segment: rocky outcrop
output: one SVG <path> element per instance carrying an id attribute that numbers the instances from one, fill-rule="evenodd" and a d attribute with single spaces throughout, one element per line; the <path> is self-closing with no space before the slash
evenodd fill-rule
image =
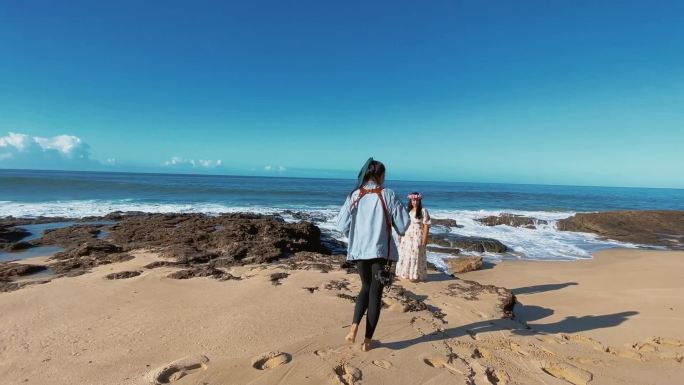
<path id="1" fill-rule="evenodd" d="M 0 263 L 0 279 L 8 280 L 20 276 L 24 276 L 33 274 L 44 271 L 48 268 L 46 266 L 30 264 L 10 263 Z"/>
<path id="2" fill-rule="evenodd" d="M 578 213 L 571 217 L 558 221 L 556 225 L 559 230 L 566 231 L 586 232 L 596 234 L 602 237 L 625 242 L 648 245 L 664 246 L 674 249 L 684 249 L 684 211 L 635 211 L 620 211 L 589 213 Z"/>
<path id="3" fill-rule="evenodd" d="M 187 279 L 197 277 L 210 277 L 221 281 L 230 280 L 240 280 L 241 278 L 233 275 L 222 270 L 213 268 L 209 266 L 194 266 L 191 268 L 177 271 L 168 275 L 169 278 L 178 279 Z"/>
<path id="4" fill-rule="evenodd" d="M 508 247 L 496 239 L 479 237 L 471 237 L 448 233 L 446 234 L 432 234 L 429 239 L 429 243 L 448 248 L 457 248 L 465 251 L 486 252 L 493 252 L 500 253 L 508 251 Z"/>
<path id="5" fill-rule="evenodd" d="M 461 255 L 461 249 L 455 248 L 445 247 L 427 246 L 427 251 L 438 253 L 457 255 Z"/>
<path id="6" fill-rule="evenodd" d="M 4 249 L 7 250 L 18 250 L 12 246 L 15 245 L 22 239 L 26 237 L 31 234 L 27 230 L 9 225 L 0 224 L 0 250 Z"/>
<path id="7" fill-rule="evenodd" d="M 197 214 L 148 214 L 146 215 L 124 216 L 117 225 L 111 226 L 108 240 L 127 249 L 149 248 L 161 251 L 164 256 L 175 259 L 177 263 L 188 264 L 206 263 L 214 259 L 223 258 L 224 265 L 269 262 L 302 251 L 322 251 L 320 230 L 309 222 L 287 223 L 279 217 L 253 214 L 227 214 L 213 217 Z"/>
<path id="8" fill-rule="evenodd" d="M 452 274 L 463 273 L 480 269 L 483 265 L 483 258 L 480 256 L 465 256 L 457 258 L 452 258 L 444 259 L 445 263 Z"/>
<path id="9" fill-rule="evenodd" d="M 536 229 L 536 226 L 542 224 L 548 224 L 547 220 L 542 220 L 532 217 L 528 217 L 521 215 L 507 213 L 503 213 L 497 216 L 491 216 L 475 219 L 479 222 L 488 226 L 507 225 L 513 227 L 523 227 L 531 229 Z"/>
<path id="10" fill-rule="evenodd" d="M 126 279 L 138 276 L 142 273 L 139 271 L 121 271 L 123 272 L 118 272 L 109 274 L 105 276 L 105 278 L 111 280 Z"/>
<path id="11" fill-rule="evenodd" d="M 457 227 L 455 228 L 462 227 L 463 226 L 459 226 L 456 220 L 447 218 L 436 218 L 432 217 L 431 220 L 432 225 L 441 226 L 452 227 Z"/>

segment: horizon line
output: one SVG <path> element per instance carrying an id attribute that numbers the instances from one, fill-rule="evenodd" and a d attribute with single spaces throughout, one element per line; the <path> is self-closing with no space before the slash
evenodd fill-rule
<path id="1" fill-rule="evenodd" d="M 199 173 L 169 172 L 124 171 L 81 170 L 40 169 L 30 169 L 4 168 L 0 167 L 0 172 L 5 171 L 26 171 L 49 172 L 80 173 L 130 174 L 155 175 L 205 176 L 216 177 L 262 178 L 297 179 L 330 180 L 347 180 L 352 181 L 357 178 L 306 177 L 283 176 L 277 175 L 245 175 L 223 174 Z M 566 184 L 530 183 L 490 182 L 481 182 L 446 180 L 422 180 L 400 179 L 388 179 L 388 181 L 405 182 L 430 183 L 450 183 L 473 184 L 515 185 L 526 186 L 576 187 L 587 188 L 613 188 L 618 189 L 622 188 L 633 189 L 647 189 L 670 190 L 684 190 L 684 188 L 668 187 L 621 186 L 580 185 Z"/>

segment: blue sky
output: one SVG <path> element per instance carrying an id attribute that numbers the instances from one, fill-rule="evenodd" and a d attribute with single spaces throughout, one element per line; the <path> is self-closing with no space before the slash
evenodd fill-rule
<path id="1" fill-rule="evenodd" d="M 0 1 L 0 168 L 102 169 L 120 171 L 192 172 L 261 175 L 351 177 L 369 155 L 386 163 L 389 177 L 397 179 L 665 187 L 684 187 L 681 169 L 684 164 L 684 1 L 488 1 L 366 1 L 336 2 L 314 1 L 183 2 L 169 1 Z"/>

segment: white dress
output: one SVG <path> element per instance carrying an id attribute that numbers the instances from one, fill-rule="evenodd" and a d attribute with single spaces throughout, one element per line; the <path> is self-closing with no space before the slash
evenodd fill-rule
<path id="1" fill-rule="evenodd" d="M 427 270 L 426 247 L 421 246 L 423 234 L 424 225 L 430 225 L 431 221 L 428 211 L 422 208 L 422 219 L 417 219 L 414 212 L 410 213 L 411 219 L 410 226 L 401 240 L 399 251 L 399 261 L 396 268 L 396 274 L 401 278 L 413 280 L 424 281 L 427 279 Z"/>

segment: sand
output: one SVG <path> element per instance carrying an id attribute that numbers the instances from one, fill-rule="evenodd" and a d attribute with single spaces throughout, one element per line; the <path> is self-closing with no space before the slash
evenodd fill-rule
<path id="1" fill-rule="evenodd" d="M 358 344 L 344 343 L 354 304 L 344 296 L 356 295 L 359 285 L 357 276 L 338 269 L 325 274 L 315 270 L 288 270 L 283 266 L 244 266 L 228 271 L 242 280 L 217 281 L 206 277 L 181 280 L 167 278 L 174 268 L 142 269 L 144 265 L 159 259 L 156 254 L 140 251 L 132 261 L 98 267 L 90 273 L 72 278 L 61 278 L 0 295 L 0 376 L 2 384 L 325 384 L 674 384 L 684 378 L 682 333 L 675 326 L 682 318 L 684 284 L 677 279 L 684 266 L 684 253 L 651 252 L 618 250 L 598 254 L 595 260 L 575 263 L 507 262 L 490 269 L 464 274 L 455 279 L 432 271 L 428 283 L 399 282 L 414 300 L 428 305 L 426 310 L 407 311 L 396 291 L 385 299 L 389 307 L 383 310 L 373 351 L 362 352 Z M 520 315 L 526 322 L 501 318 L 502 288 L 482 287 L 467 280 L 514 288 L 522 304 Z M 139 276 L 118 280 L 105 280 L 107 273 L 139 269 Z M 280 271 L 290 274 L 274 286 L 269 276 Z"/>

